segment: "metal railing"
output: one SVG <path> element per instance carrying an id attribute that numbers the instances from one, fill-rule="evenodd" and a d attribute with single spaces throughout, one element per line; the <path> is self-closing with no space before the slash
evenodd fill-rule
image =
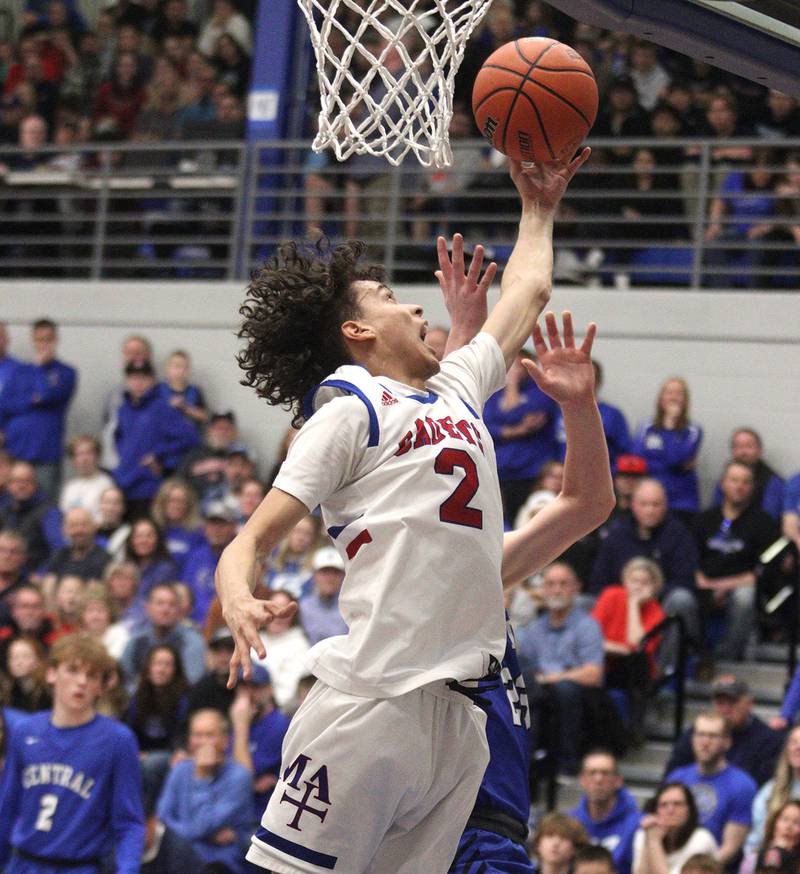
<path id="1" fill-rule="evenodd" d="M 514 246 L 520 201 L 505 167 L 492 164 L 482 140 L 454 141 L 454 165 L 445 171 L 428 170 L 409 160 L 399 169 L 377 159 L 357 157 L 342 165 L 328 155 L 315 156 L 306 140 L 248 143 L 237 142 L 188 142 L 168 145 L 92 144 L 73 151 L 50 146 L 27 155 L 22 149 L 3 149 L 4 176 L 0 176 L 0 276 L 56 276 L 66 278 L 244 278 L 284 239 L 326 233 L 333 241 L 357 236 L 370 243 L 372 257 L 385 263 L 392 281 L 429 281 L 435 258 L 435 237 L 461 231 L 470 243 L 482 242 L 502 264 Z M 572 183 L 560 209 L 556 233 L 556 281 L 584 284 L 795 289 L 800 269 L 800 173 L 788 175 L 784 155 L 800 147 L 798 141 L 590 140 L 596 153 Z M 755 157 L 765 146 L 782 150 L 768 159 L 766 187 L 754 178 Z M 752 160 L 730 161 L 722 150 L 733 146 L 754 151 Z M 718 222 L 709 220 L 712 209 L 722 210 Z M 782 180 L 786 191 L 778 194 L 776 180 Z"/>

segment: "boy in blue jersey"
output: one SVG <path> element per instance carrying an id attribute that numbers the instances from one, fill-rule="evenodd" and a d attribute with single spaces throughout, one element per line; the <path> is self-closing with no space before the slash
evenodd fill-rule
<path id="1" fill-rule="evenodd" d="M 567 437 L 563 490 L 556 499 L 519 529 L 504 535 L 501 577 L 504 588 L 511 587 L 560 555 L 567 547 L 605 519 L 615 504 L 604 431 L 594 395 L 594 372 L 590 358 L 595 326 L 590 326 L 581 349 L 575 347 L 571 315 L 563 313 L 563 346 L 551 312 L 545 317 L 551 346 L 549 350 L 537 325 L 533 337 L 539 367 L 529 361 L 524 365 L 535 382 L 560 405 Z M 526 691 L 517 658 L 512 624 L 507 621 L 507 639 L 499 683 L 480 692 L 488 703 L 486 733 L 491 756 L 476 801 L 450 870 L 454 874 L 528 874 L 534 870 L 524 846 L 531 798 L 528 779 L 531 717 Z M 440 279 L 453 323 L 445 354 L 472 340 L 471 325 L 481 325 L 487 296 L 472 292 L 448 295 L 449 276 Z M 462 241 L 459 235 L 454 238 L 453 264 L 462 264 Z"/>
<path id="2" fill-rule="evenodd" d="M 127 727 L 96 712 L 95 706 L 114 664 L 101 644 L 82 634 L 63 636 L 51 649 L 47 678 L 53 689 L 53 709 L 20 720 L 10 733 L 0 795 L 0 865 L 7 874 L 57 874 L 67 869 L 74 874 L 98 874 L 103 858 L 114 849 L 116 874 L 135 874 L 139 871 L 145 832 L 138 750 L 134 735 Z"/>

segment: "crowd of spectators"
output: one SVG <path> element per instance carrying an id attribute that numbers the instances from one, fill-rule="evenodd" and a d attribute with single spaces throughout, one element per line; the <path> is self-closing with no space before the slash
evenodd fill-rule
<path id="1" fill-rule="evenodd" d="M 469 39 L 456 81 L 450 136 L 458 151 L 452 167 L 425 173 L 411 161 L 405 162 L 399 236 L 410 244 L 426 247 L 437 233 L 464 232 L 501 250 L 513 237 L 514 190 L 502 169 L 504 158 L 489 148 L 460 142 L 479 136 L 470 111 L 472 86 L 480 66 L 493 51 L 514 38 L 537 36 L 555 38 L 573 46 L 593 69 L 600 91 L 600 109 L 590 136 L 605 139 L 639 138 L 650 143 L 595 148 L 591 160 L 572 184 L 559 212 L 557 277 L 563 281 L 610 280 L 615 272 L 640 284 L 687 282 L 693 237 L 700 232 L 708 248 L 703 265 L 705 286 L 792 287 L 798 260 L 797 190 L 800 153 L 780 141 L 800 138 L 800 108 L 794 98 L 641 39 L 578 22 L 540 0 L 494 0 L 490 13 Z M 307 231 L 366 237 L 380 245 L 387 215 L 388 171 L 385 161 L 368 155 L 350 157 L 334 176 L 324 172 L 335 160 L 329 155 L 309 157 L 305 180 Z M 700 148 L 663 145 L 659 141 L 675 137 L 707 139 L 754 138 L 764 145 L 722 146 L 710 149 L 708 203 L 699 203 Z M 315 133 L 317 97 L 309 98 L 308 134 Z M 696 222 L 698 208 L 706 211 L 699 231 Z"/>
<path id="2" fill-rule="evenodd" d="M 93 23 L 86 20 L 73 0 L 28 1 L 16 37 L 0 44 L 0 79 L 2 83 L 0 143 L 20 145 L 24 120 L 38 117 L 43 123 L 39 141 L 73 146 L 92 141 L 158 142 L 207 137 L 211 123 L 220 121 L 221 104 L 228 98 L 236 98 L 240 135 L 243 129 L 242 103 L 248 87 L 253 38 L 251 21 L 253 9 L 227 0 L 190 4 L 185 0 L 145 3 L 120 2 L 105 4 Z"/>
<path id="3" fill-rule="evenodd" d="M 217 195 L 209 198 L 169 197 L 168 179 L 177 173 L 224 172 L 237 162 L 228 149 L 199 148 L 198 142 L 242 140 L 245 127 L 245 101 L 250 82 L 254 5 L 246 0 L 204 0 L 195 4 L 182 0 L 141 3 L 122 1 L 103 4 L 94 21 L 87 21 L 74 0 L 30 1 L 26 5 L 14 37 L 0 41 L 0 183 L 0 215 L 16 227 L 0 251 L 3 275 L 20 275 L 20 260 L 41 275 L 69 277 L 87 274 L 79 262 L 88 259 L 97 209 L 96 200 L 80 190 L 83 177 L 106 170 L 129 175 L 153 173 L 163 196 L 157 199 L 145 184 L 136 199 L 112 199 L 108 205 L 109 222 L 105 232 L 112 242 L 105 257 L 122 261 L 121 275 L 141 275 L 136 266 L 155 261 L 224 259 L 228 247 L 213 244 L 211 237 L 224 233 L 232 202 Z M 133 146 L 182 145 L 183 149 L 101 153 L 88 144 L 118 144 Z M 24 178 L 49 173 L 52 197 L 44 197 Z M 170 234 L 185 236 L 183 247 L 159 239 Z M 126 239 L 137 234 L 146 238 L 140 246 L 126 244 Z M 158 275 L 176 275 L 160 265 Z"/>
<path id="4" fill-rule="evenodd" d="M 66 438 L 65 423 L 79 374 L 58 356 L 59 326 L 41 318 L 32 325 L 30 355 L 11 357 L 5 326 L 0 325 L 0 697 L 5 718 L 50 707 L 51 688 L 45 681 L 46 654 L 57 640 L 79 632 L 89 636 L 113 659 L 113 680 L 104 687 L 98 709 L 129 726 L 138 744 L 146 810 L 173 849 L 185 838 L 201 858 L 240 871 L 241 847 L 278 778 L 281 740 L 292 715 L 314 682 L 305 669 L 305 654 L 321 639 L 347 632 L 337 605 L 345 567 L 316 515 L 306 516 L 266 560 L 256 592 L 280 604 L 300 603 L 295 616 L 276 619 L 261 633 L 267 651 L 249 682 L 226 688 L 233 643 L 214 591 L 214 571 L 220 554 L 261 501 L 279 465 L 260 471 L 231 411 L 209 409 L 206 393 L 193 379 L 190 353 L 172 349 L 160 372 L 148 338 L 131 334 L 120 347 L 121 384 L 108 386 L 103 431 Z M 793 726 L 800 710 L 800 671 L 789 689 L 781 714 L 766 725 L 754 715 L 748 686 L 734 676 L 717 676 L 712 689 L 712 706 L 676 744 L 660 791 L 643 818 L 622 788 L 615 758 L 644 739 L 647 695 L 680 654 L 675 629 L 657 630 L 666 616 L 680 614 L 691 642 L 690 668 L 699 678 L 713 678 L 715 659 L 742 660 L 756 636 L 775 641 L 786 632 L 765 604 L 795 570 L 800 533 L 800 474 L 787 482 L 767 464 L 759 434 L 747 426 L 733 431 L 729 459 L 719 459 L 720 481 L 708 508 L 700 503 L 696 462 L 704 433 L 690 409 L 688 385 L 670 377 L 657 395 L 653 416 L 632 433 L 622 410 L 599 399 L 615 480 L 617 506 L 606 523 L 508 596 L 508 611 L 517 628 L 517 650 L 534 716 L 533 746 L 547 748 L 559 772 L 578 775 L 587 797 L 575 813 L 589 836 L 610 848 L 618 874 L 676 871 L 695 852 L 710 853 L 729 868 L 743 852 L 751 874 L 764 839 L 800 781 L 793 776 L 798 742 Z M 560 492 L 566 448 L 555 408 L 519 367 L 511 367 L 506 386 L 486 404 L 485 419 L 495 441 L 507 528 L 522 524 Z M 587 839 L 571 820 L 545 820 L 535 841 L 542 868 L 563 869 L 548 854 L 547 827 L 581 847 Z M 790 545 L 764 558 L 784 528 Z M 613 750 L 585 755 L 598 736 Z M 295 431 L 289 429 L 279 452 L 285 458 Z"/>

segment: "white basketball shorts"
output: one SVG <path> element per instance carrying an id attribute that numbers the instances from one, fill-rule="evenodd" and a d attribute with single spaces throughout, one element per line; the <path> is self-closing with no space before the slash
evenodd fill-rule
<path id="1" fill-rule="evenodd" d="M 279 874 L 443 874 L 447 871 L 472 808 L 489 758 L 485 732 L 485 713 L 465 696 L 448 688 L 444 682 L 432 683 L 401 696 L 383 699 L 365 698 L 337 691 L 318 680 L 292 721 L 283 743 L 281 775 L 247 854 L 248 861 Z"/>

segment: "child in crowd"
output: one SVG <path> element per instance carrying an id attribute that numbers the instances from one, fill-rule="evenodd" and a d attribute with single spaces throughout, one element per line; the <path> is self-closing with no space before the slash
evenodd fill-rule
<path id="1" fill-rule="evenodd" d="M 767 821 L 764 840 L 757 854 L 750 852 L 745 858 L 740 869 L 740 874 L 753 874 L 760 871 L 786 872 L 786 874 L 796 874 L 800 869 L 800 801 L 792 799 L 784 803 Z"/>
<path id="2" fill-rule="evenodd" d="M 21 711 L 30 713 L 48 709 L 51 705 L 51 697 L 45 681 L 45 665 L 46 659 L 43 647 L 34 637 L 22 636 L 10 642 L 7 652 L 7 670 L 11 683 L 6 700 L 9 706 Z"/>
<path id="3" fill-rule="evenodd" d="M 589 839 L 582 825 L 571 817 L 561 813 L 550 813 L 542 817 L 532 841 L 533 852 L 538 861 L 538 874 L 569 874 L 577 851 L 589 844 Z"/>
<path id="4" fill-rule="evenodd" d="M 618 874 L 614 863 L 612 854 L 606 847 L 598 845 L 589 845 L 579 848 L 575 854 L 571 874 Z"/>
<path id="5" fill-rule="evenodd" d="M 91 435 L 83 434 L 69 441 L 67 448 L 68 456 L 74 467 L 76 475 L 68 479 L 62 487 L 59 502 L 60 511 L 65 514 L 68 510 L 77 507 L 87 510 L 99 524 L 102 519 L 100 504 L 101 496 L 106 489 L 115 486 L 112 478 L 99 468 L 101 448 L 99 441 Z"/>
<path id="6" fill-rule="evenodd" d="M 684 864 L 681 869 L 680 874 L 722 874 L 722 866 L 711 854 L 699 853 L 690 857 Z"/>
<path id="7" fill-rule="evenodd" d="M 131 525 L 124 521 L 126 510 L 126 504 L 123 492 L 117 487 L 112 485 L 101 493 L 98 507 L 99 517 L 96 541 L 103 548 L 117 561 L 123 561 L 125 553 L 125 545 L 131 529 Z"/>
<path id="8" fill-rule="evenodd" d="M 82 601 L 85 585 L 84 581 L 79 577 L 71 575 L 64 575 L 56 582 L 54 608 L 55 627 L 59 635 L 74 633 L 79 630 Z"/>
<path id="9" fill-rule="evenodd" d="M 106 583 L 91 580 L 86 586 L 82 597 L 80 613 L 80 628 L 102 643 L 111 657 L 119 660 L 130 637 L 130 628 L 126 623 L 117 621 L 117 610 Z"/>
<path id="10" fill-rule="evenodd" d="M 191 369 L 191 360 L 189 354 L 183 350 L 176 350 L 170 354 L 166 361 L 164 370 L 165 380 L 159 383 L 158 390 L 161 397 L 182 413 L 197 426 L 204 424 L 208 416 L 205 400 L 202 390 L 196 385 L 190 383 Z"/>

